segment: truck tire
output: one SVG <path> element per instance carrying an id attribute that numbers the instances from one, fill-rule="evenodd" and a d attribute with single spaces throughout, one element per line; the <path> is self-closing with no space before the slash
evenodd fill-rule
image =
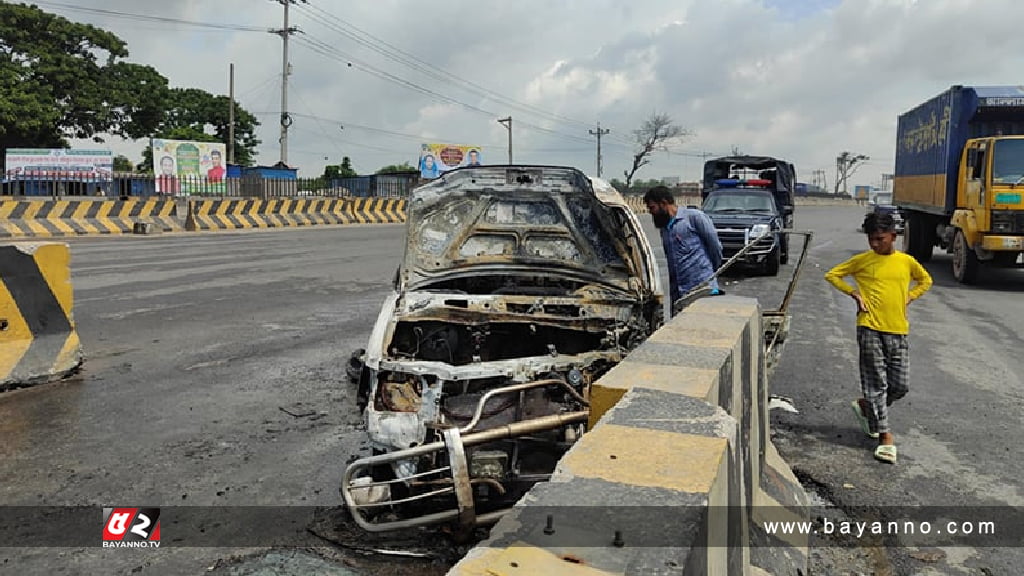
<path id="1" fill-rule="evenodd" d="M 961 283 L 969 285 L 975 283 L 977 279 L 980 265 L 977 256 L 972 247 L 968 246 L 963 231 L 958 229 L 955 234 L 953 245 L 953 273 L 956 280 Z"/>
<path id="2" fill-rule="evenodd" d="M 903 239 L 903 251 L 923 263 L 930 261 L 932 256 L 934 241 L 934 232 L 929 229 L 930 224 L 929 219 L 920 214 L 908 213 L 906 218 Z"/>

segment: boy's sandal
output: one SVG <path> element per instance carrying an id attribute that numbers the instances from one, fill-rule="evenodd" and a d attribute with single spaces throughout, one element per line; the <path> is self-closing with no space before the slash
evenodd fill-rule
<path id="1" fill-rule="evenodd" d="M 884 462 L 895 464 L 897 460 L 897 449 L 895 445 L 879 445 L 875 450 L 874 455 L 875 459 Z"/>
<path id="2" fill-rule="evenodd" d="M 853 411 L 858 420 L 862 430 L 867 436 L 873 439 L 877 439 L 880 435 L 876 432 L 872 432 L 870 428 L 870 422 L 867 416 L 862 409 L 859 400 L 854 400 L 851 404 Z"/>

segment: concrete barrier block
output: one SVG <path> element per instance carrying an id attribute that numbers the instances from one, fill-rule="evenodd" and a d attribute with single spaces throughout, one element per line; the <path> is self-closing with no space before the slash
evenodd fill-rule
<path id="1" fill-rule="evenodd" d="M 549 482 L 538 484 L 492 529 L 490 539 L 476 548 L 448 574 L 513 574 L 511 563 L 537 568 L 535 573 L 578 573 L 560 569 L 563 562 L 597 571 L 593 574 L 787 574 L 806 569 L 806 539 L 770 539 L 760 522 L 778 517 L 792 518 L 807 513 L 806 494 L 768 440 L 767 389 L 760 308 L 754 299 L 728 296 L 696 301 L 591 386 L 591 428 L 560 461 Z"/>
<path id="2" fill-rule="evenodd" d="M 596 428 L 584 436 L 561 461 L 550 482 L 536 485 L 491 531 L 491 535 L 448 574 L 499 574 L 510 568 L 509 562 L 538 569 L 530 574 L 690 574 L 741 575 L 747 556 L 745 525 L 728 516 L 727 511 L 742 512 L 731 500 L 741 495 L 734 444 L 737 436 L 736 421 L 719 408 L 699 400 L 664 391 L 633 388 Z"/>
<path id="3" fill-rule="evenodd" d="M 78 371 L 85 359 L 73 318 L 73 292 L 71 280 L 69 246 L 61 243 L 21 243 L 0 245 L 0 389 L 28 385 L 68 376 Z"/>
<path id="4" fill-rule="evenodd" d="M 589 428 L 593 428 L 602 417 L 633 387 L 639 387 L 663 390 L 704 400 L 713 403 L 717 402 L 718 392 L 719 371 L 711 369 L 691 369 L 682 374 L 677 366 L 636 362 L 628 359 L 615 366 L 592 385 L 590 401 L 590 419 Z"/>

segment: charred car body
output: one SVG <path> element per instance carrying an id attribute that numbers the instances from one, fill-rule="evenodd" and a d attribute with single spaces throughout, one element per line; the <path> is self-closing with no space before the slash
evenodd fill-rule
<path id="1" fill-rule="evenodd" d="M 366 530 L 381 531 L 434 523 L 453 523 L 465 527 L 494 521 L 536 482 L 548 479 L 558 459 L 586 429 L 590 385 L 662 324 L 663 299 L 655 256 L 636 218 L 615 189 L 572 168 L 521 166 L 459 168 L 414 191 L 407 202 L 407 239 L 405 257 L 362 355 L 354 358 L 349 375 L 356 378 L 373 455 L 350 463 L 344 475 L 342 493 L 355 521 Z"/>

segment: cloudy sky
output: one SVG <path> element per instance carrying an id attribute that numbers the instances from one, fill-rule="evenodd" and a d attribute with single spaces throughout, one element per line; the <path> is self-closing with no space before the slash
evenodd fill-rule
<path id="1" fill-rule="evenodd" d="M 704 154 L 748 153 L 791 159 L 802 181 L 813 182 L 815 170 L 824 170 L 829 187 L 835 182 L 835 157 L 844 151 L 870 156 L 849 184 L 881 184 L 881 174 L 893 172 L 896 115 L 955 84 L 1019 84 L 1024 55 L 1016 39 L 1024 5 L 1017 0 L 551 0 L 414 2 L 407 0 L 308 0 L 290 8 L 290 24 L 301 30 L 291 40 L 289 163 L 310 178 L 347 155 L 361 174 L 404 160 L 415 165 L 421 141 L 483 146 L 485 162 L 507 162 L 507 130 L 496 119 L 512 115 L 514 162 L 571 165 L 596 173 L 596 124 L 611 131 L 602 140 L 605 178 L 619 177 L 630 164 L 634 130 L 653 113 L 665 113 L 693 135 L 655 156 L 636 178 L 680 177 L 696 181 Z M 235 98 L 262 121 L 258 162 L 271 165 L 280 159 L 279 126 L 282 41 L 266 30 L 283 26 L 283 6 L 276 0 L 67 0 L 36 2 L 41 8 L 112 31 L 127 42 L 131 61 L 153 65 L 177 87 L 194 87 L 227 95 L 229 63 L 235 63 Z M 138 161 L 143 143 L 110 141 L 111 148 Z M 214 29 L 170 21 L 141 20 L 124 14 L 222 24 L 230 29 Z"/>

